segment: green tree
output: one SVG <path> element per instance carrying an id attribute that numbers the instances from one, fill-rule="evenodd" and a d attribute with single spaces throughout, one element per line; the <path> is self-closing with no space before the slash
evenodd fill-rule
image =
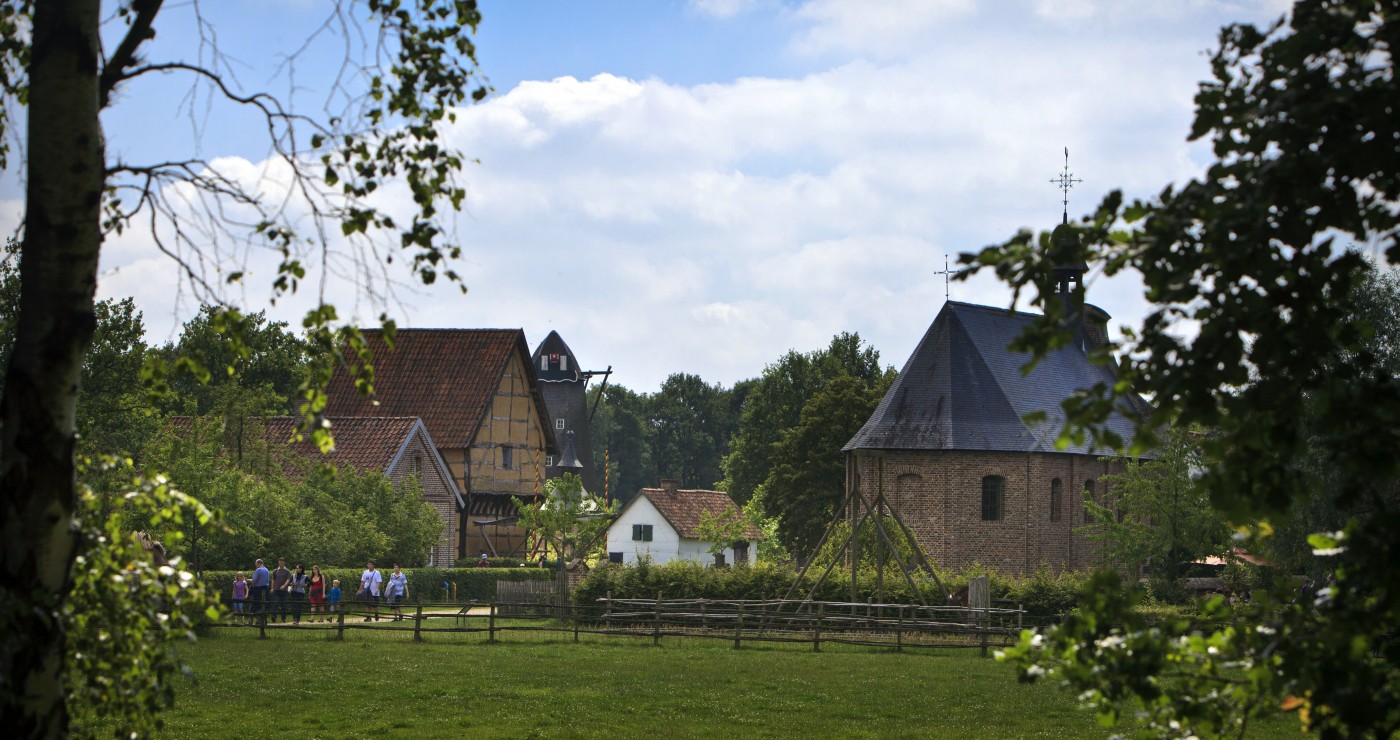
<path id="1" fill-rule="evenodd" d="M 301 389 L 306 380 L 308 345 L 287 329 L 287 323 L 269 321 L 263 311 L 237 317 L 218 307 L 202 306 L 198 315 L 186 322 L 177 341 L 162 348 L 159 353 L 169 365 L 181 358 L 194 361 L 210 371 L 204 382 L 193 374 L 180 373 L 171 378 L 172 394 L 166 405 L 184 413 L 203 414 L 219 406 L 218 390 L 227 383 L 262 390 L 280 400 L 264 410 L 268 415 L 284 415 L 297 412 L 301 399 Z"/>
<path id="2" fill-rule="evenodd" d="M 1224 555 L 1230 548 L 1232 530 L 1223 516 L 1210 507 L 1208 493 L 1192 478 L 1192 468 L 1196 463 L 1196 440 L 1194 435 L 1178 431 L 1167 435 L 1153 460 L 1130 460 L 1121 473 L 1102 476 L 1101 482 L 1111 494 L 1111 500 L 1097 501 L 1085 495 L 1085 507 L 1094 523 L 1080 529 L 1091 541 L 1097 544 L 1108 563 L 1122 572 L 1136 574 L 1141 566 L 1149 565 L 1150 579 L 1157 594 L 1173 594 L 1179 591 L 1178 582 L 1192 562 L 1208 556 Z"/>
<path id="3" fill-rule="evenodd" d="M 1143 428 L 1200 426 L 1220 432 L 1202 440 L 1202 485 L 1219 511 L 1262 534 L 1315 492 L 1317 478 L 1298 462 L 1312 449 L 1326 461 L 1337 506 L 1363 505 L 1369 513 L 1336 532 L 1311 536 L 1310 543 L 1337 579 L 1310 604 L 1238 607 L 1237 619 L 1249 629 L 1170 622 L 1150 627 L 1128 611 L 1129 599 L 1109 590 L 1111 575 L 1098 582 L 1081 614 L 1008 652 L 1028 678 L 1051 673 L 1113 720 L 1122 702 L 1132 701 L 1146 713 L 1145 727 L 1164 735 L 1241 735 L 1251 717 L 1283 704 L 1298 710 L 1303 726 L 1327 737 L 1393 735 L 1400 730 L 1400 683 L 1394 629 L 1400 623 L 1399 514 L 1388 497 L 1400 473 L 1400 384 L 1367 338 L 1374 328 L 1353 313 L 1352 301 L 1371 268 L 1362 254 L 1335 249 L 1337 239 L 1350 239 L 1399 262 L 1400 124 L 1394 50 L 1400 37 L 1400 16 L 1393 3 L 1376 0 L 1297 0 L 1288 19 L 1264 30 L 1246 24 L 1226 27 L 1212 59 L 1213 78 L 1200 86 L 1192 139 L 1209 138 L 1217 159 L 1202 178 L 1126 207 L 1114 192 L 1083 225 L 1066 227 L 1082 258 L 1101 261 L 1110 275 L 1131 268 L 1141 273 L 1154 312 L 1119 347 L 1121 383 L 1096 387 L 1065 403 L 1070 436 L 1092 431 L 1130 391 L 1146 392 L 1157 406 Z M 966 265 L 991 266 L 1018 290 L 1034 291 L 1047 317 L 1017 345 L 1038 353 L 1069 339 L 1059 329 L 1063 308 L 1051 297 L 1054 260 L 1029 233 L 964 259 Z M 1196 334 L 1175 331 L 1179 319 L 1196 321 Z M 1224 606 L 1217 603 L 1206 616 L 1220 620 Z M 1138 447 L 1151 442 L 1140 430 Z"/>
<path id="4" fill-rule="evenodd" d="M 344 114 L 298 111 L 292 101 L 241 88 L 217 50 L 217 36 L 201 21 L 195 31 L 215 58 L 209 66 L 161 59 L 154 31 L 162 0 L 130 0 L 104 9 L 101 0 L 2 0 L 0 14 L 0 168 L 8 168 L 14 105 L 26 106 L 24 234 L 21 241 L 19 310 L 0 400 L 0 573 L 5 585 L 0 620 L 0 705 L 12 733 L 57 736 L 68 729 L 62 612 L 80 550 L 75 481 L 76 413 L 82 368 L 96 328 L 94 293 L 103 234 L 152 221 L 174 227 L 152 233 L 182 264 L 201 297 L 216 298 L 224 284 L 243 280 L 239 266 L 218 264 L 220 253 L 205 251 L 215 233 L 244 246 L 277 250 L 282 259 L 272 286 L 278 297 L 296 290 L 307 273 L 303 257 L 337 249 L 328 234 L 346 237 L 354 255 L 398 255 L 421 281 L 460 280 L 449 264 L 461 254 L 438 217 L 442 208 L 459 209 L 466 191 L 452 179 L 468 159 L 439 138 L 439 123 L 453 119 L 453 108 L 487 95 L 477 80 L 472 34 L 481 18 L 472 0 L 418 0 L 408 3 L 367 0 L 353 13 L 340 1 L 331 6 L 323 33 L 343 36 L 347 55 L 363 48 L 366 57 L 345 60 L 358 74 L 338 76 L 325 99 L 354 101 Z M 109 158 L 99 116 L 119 99 L 125 82 L 150 74 L 185 75 L 216 102 L 252 111 L 265 122 L 274 158 L 290 172 L 298 207 L 225 173 L 217 163 L 175 152 L 151 164 Z M 354 328 L 338 327 L 335 308 L 318 304 L 302 322 L 318 354 L 302 396 L 306 427 L 323 447 L 329 444 L 328 431 L 317 422 L 326 404 L 323 388 L 337 353 L 345 351 L 364 391 L 373 381 L 362 339 Z M 389 179 L 404 181 L 413 200 L 408 215 L 382 213 L 369 197 Z M 188 211 L 177 193 L 200 193 L 211 206 L 207 211 Z M 225 221 L 223 204 L 236 204 L 243 217 Z M 203 274 L 188 268 L 192 261 L 216 266 Z"/>
<path id="5" fill-rule="evenodd" d="M 709 385 L 696 375 L 677 373 L 669 376 L 657 392 L 648 398 L 651 456 L 661 477 L 677 479 L 684 487 L 711 488 L 721 477 L 721 466 L 734 425 L 726 392 L 719 384 Z"/>
<path id="6" fill-rule="evenodd" d="M 609 500 L 625 504 L 631 500 L 639 489 L 656 484 L 659 478 L 652 457 L 646 410 L 646 397 L 621 386 L 612 385 L 603 390 L 590 388 L 590 408 L 597 403 L 597 410 L 591 421 L 591 437 L 594 441 L 595 468 L 605 473 Z M 603 393 L 602 403 L 597 402 L 597 393 Z"/>
<path id="7" fill-rule="evenodd" d="M 552 549 L 559 562 L 568 562 L 576 558 L 586 559 L 602 552 L 605 533 L 617 510 L 617 504 L 606 505 L 599 497 L 584 490 L 581 478 L 567 473 L 545 481 L 545 495 L 540 500 L 528 503 L 521 499 L 516 499 L 515 504 L 519 512 L 519 525 L 534 535 L 541 538 L 546 545 L 546 554 Z"/>
<path id="8" fill-rule="evenodd" d="M 785 548 L 801 557 L 809 557 L 844 498 L 845 467 L 841 448 L 855 435 L 877 407 L 887 385 L 869 386 L 863 379 L 840 374 L 833 378 L 803 405 L 798 425 L 783 431 L 779 440 L 773 447 L 771 473 L 760 491 L 764 510 L 776 520 L 779 539 Z"/>
<path id="9" fill-rule="evenodd" d="M 803 406 L 833 378 L 845 375 L 861 379 L 870 385 L 891 382 L 892 371 L 880 369 L 878 352 L 863 343 L 857 333 L 842 333 L 834 337 L 827 348 L 806 354 L 790 351 L 766 368 L 760 378 L 745 387 L 745 395 L 737 428 L 724 464 L 725 481 L 720 486 L 740 503 L 747 502 L 768 479 L 773 466 L 773 450 L 785 430 L 795 427 L 800 421 Z"/>

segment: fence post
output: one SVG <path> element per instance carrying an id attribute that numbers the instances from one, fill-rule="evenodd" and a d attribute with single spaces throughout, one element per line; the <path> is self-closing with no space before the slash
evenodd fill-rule
<path id="1" fill-rule="evenodd" d="M 495 643 L 496 603 L 494 599 L 489 603 L 488 643 Z"/>
<path id="2" fill-rule="evenodd" d="M 661 602 L 662 592 L 658 590 L 654 607 L 654 617 L 653 640 L 654 646 L 659 645 L 661 621 Z"/>
<path id="3" fill-rule="evenodd" d="M 905 605 L 897 605 L 896 639 L 897 643 L 896 647 L 897 653 L 902 652 L 902 637 L 904 622 L 904 617 Z"/>
<path id="4" fill-rule="evenodd" d="M 343 610 L 337 612 L 337 641 L 344 641 L 344 631 L 345 613 Z"/>
<path id="5" fill-rule="evenodd" d="M 734 644 L 734 649 L 740 649 L 741 637 L 743 625 L 744 605 L 743 601 L 739 601 L 737 608 L 737 615 L 735 627 Z"/>
<path id="6" fill-rule="evenodd" d="M 580 621 L 577 611 L 578 605 L 571 602 L 568 607 L 570 615 L 573 622 L 573 638 L 575 643 L 579 643 Z"/>
<path id="7" fill-rule="evenodd" d="M 822 627 L 822 623 L 824 615 L 824 602 L 819 602 L 817 606 L 816 625 L 814 632 L 813 643 L 813 648 L 814 652 L 820 652 L 820 647 Z"/>
<path id="8" fill-rule="evenodd" d="M 707 608 L 708 601 L 703 598 L 700 602 L 701 619 L 702 623 L 702 629 L 706 630 L 708 629 Z"/>
<path id="9" fill-rule="evenodd" d="M 265 605 L 259 616 L 259 639 L 267 639 L 265 631 L 267 620 L 267 609 Z"/>
<path id="10" fill-rule="evenodd" d="M 1024 608 L 1024 604 L 1018 604 L 1017 624 L 1018 632 L 1023 628 Z"/>
<path id="11" fill-rule="evenodd" d="M 606 606 L 606 610 L 604 622 L 605 622 L 605 627 L 611 623 L 612 609 L 613 606 L 612 601 L 612 591 L 608 590 L 606 594 L 607 599 Z"/>
<path id="12" fill-rule="evenodd" d="M 421 633 L 421 624 L 423 616 L 421 598 L 417 605 L 414 620 L 414 642 L 422 642 Z"/>

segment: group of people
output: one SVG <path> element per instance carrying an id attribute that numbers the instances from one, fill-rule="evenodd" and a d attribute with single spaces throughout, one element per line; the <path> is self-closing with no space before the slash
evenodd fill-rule
<path id="1" fill-rule="evenodd" d="M 309 605 L 308 622 L 333 621 L 341 609 L 342 595 L 339 579 L 328 579 L 315 564 L 309 575 L 301 565 L 288 569 L 285 558 L 279 558 L 277 568 L 270 571 L 261 559 L 256 560 L 251 579 L 242 572 L 237 573 L 232 588 L 233 617 L 236 621 L 246 619 L 251 621 L 265 616 L 268 621 L 286 622 L 290 615 L 293 624 L 299 624 Z M 362 575 L 356 596 L 366 605 L 366 621 L 378 620 L 381 597 L 392 608 L 396 622 L 403 618 L 401 607 L 408 594 L 407 576 L 402 571 L 399 565 L 395 564 L 386 584 L 382 573 L 376 569 L 376 564 L 371 560 Z"/>

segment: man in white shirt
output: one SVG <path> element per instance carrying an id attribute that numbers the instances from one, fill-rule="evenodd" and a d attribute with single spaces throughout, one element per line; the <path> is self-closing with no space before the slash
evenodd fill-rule
<path id="1" fill-rule="evenodd" d="M 359 592 L 358 593 L 368 605 L 371 613 L 371 617 L 366 617 L 365 621 L 378 620 L 378 603 L 383 575 L 377 570 L 374 562 L 369 560 L 366 570 L 362 573 Z"/>

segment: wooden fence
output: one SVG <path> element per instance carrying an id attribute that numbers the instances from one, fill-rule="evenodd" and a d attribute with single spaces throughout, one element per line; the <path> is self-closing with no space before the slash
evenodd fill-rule
<path id="1" fill-rule="evenodd" d="M 571 633 L 576 642 L 581 634 L 650 638 L 657 645 L 664 636 L 731 640 L 737 649 L 745 642 L 806 643 L 819 652 L 826 643 L 891 648 L 979 648 L 985 657 L 990 645 L 1010 644 L 1025 623 L 1025 612 L 1019 609 L 834 602 L 802 600 L 620 599 L 604 598 L 593 604 L 558 604 L 551 582 L 509 584 L 511 588 L 545 586 L 531 598 L 472 605 L 418 603 L 402 606 L 403 618 L 395 621 L 389 608 L 379 606 L 379 620 L 370 621 L 362 605 L 350 604 L 351 612 L 323 615 L 299 625 L 271 622 L 266 615 L 244 615 L 241 623 L 226 619 L 217 627 L 252 626 L 265 638 L 282 630 L 331 630 L 342 640 L 347 630 L 363 629 L 413 632 L 415 641 L 427 634 L 485 633 L 489 642 L 510 632 L 544 632 Z"/>

